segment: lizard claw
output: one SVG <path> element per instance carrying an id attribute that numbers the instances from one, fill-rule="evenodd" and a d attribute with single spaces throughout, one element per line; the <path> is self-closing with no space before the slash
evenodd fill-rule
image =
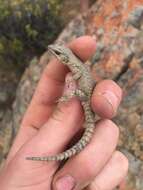
<path id="1" fill-rule="evenodd" d="M 67 102 L 69 99 L 69 97 L 67 96 L 63 96 L 57 100 L 57 103 L 63 102 Z"/>

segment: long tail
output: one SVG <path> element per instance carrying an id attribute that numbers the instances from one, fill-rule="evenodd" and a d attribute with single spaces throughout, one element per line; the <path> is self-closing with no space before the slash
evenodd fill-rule
<path id="1" fill-rule="evenodd" d="M 85 129 L 84 133 L 81 139 L 73 146 L 67 150 L 63 152 L 56 155 L 51 156 L 39 157 L 26 157 L 27 160 L 43 161 L 60 161 L 68 159 L 68 158 L 73 156 L 78 153 L 89 143 L 91 138 L 94 131 L 94 123 L 88 123 L 88 127 L 86 128 Z"/>

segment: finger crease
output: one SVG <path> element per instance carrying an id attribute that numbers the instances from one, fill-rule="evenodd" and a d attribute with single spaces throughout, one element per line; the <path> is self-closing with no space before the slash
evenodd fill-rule
<path id="1" fill-rule="evenodd" d="M 40 127 L 36 126 L 31 124 L 30 126 L 29 124 L 29 126 L 38 131 Z"/>

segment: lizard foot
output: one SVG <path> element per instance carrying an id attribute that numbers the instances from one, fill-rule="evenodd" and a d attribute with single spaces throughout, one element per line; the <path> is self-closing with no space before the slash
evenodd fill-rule
<path id="1" fill-rule="evenodd" d="M 62 96 L 62 97 L 57 100 L 57 103 L 63 102 L 67 102 L 70 98 L 69 96 L 65 95 Z"/>
<path id="2" fill-rule="evenodd" d="M 86 96 L 84 92 L 78 89 L 76 89 L 76 90 L 71 92 L 71 93 L 67 95 L 63 95 L 62 97 L 57 100 L 57 103 L 61 102 L 65 102 L 69 101 L 69 99 L 76 97 L 80 100 L 83 101 L 87 101 L 88 99 L 88 97 Z"/>
<path id="3" fill-rule="evenodd" d="M 75 81 L 79 80 L 81 78 L 82 74 L 81 72 L 78 72 L 76 73 L 72 76 Z"/>
<path id="4" fill-rule="evenodd" d="M 77 89 L 76 89 L 74 93 L 77 98 L 78 96 L 79 100 L 83 101 L 87 101 L 88 99 L 87 95 L 81 90 Z"/>

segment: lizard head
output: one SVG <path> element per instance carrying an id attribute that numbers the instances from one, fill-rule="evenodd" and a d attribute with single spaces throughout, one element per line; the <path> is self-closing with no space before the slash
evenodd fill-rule
<path id="1" fill-rule="evenodd" d="M 56 45 L 50 45 L 48 46 L 48 50 L 59 60 L 64 64 L 66 64 L 69 60 L 70 50 L 64 46 L 62 45 L 54 44 Z"/>

